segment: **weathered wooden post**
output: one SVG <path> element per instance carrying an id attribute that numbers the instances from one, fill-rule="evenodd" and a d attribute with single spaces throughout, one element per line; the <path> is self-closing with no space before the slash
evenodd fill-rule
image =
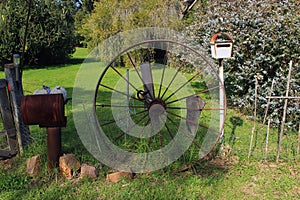
<path id="1" fill-rule="evenodd" d="M 8 91 L 10 95 L 10 97 L 12 108 L 14 121 L 16 130 L 19 147 L 20 154 L 24 153 L 23 152 L 23 147 L 28 143 L 31 141 L 29 127 L 23 123 L 20 110 L 21 104 L 21 100 L 23 95 L 22 78 L 22 73 L 19 72 L 20 69 L 16 64 L 12 63 L 11 64 L 7 64 L 4 66 L 6 78 L 8 85 Z M 18 74 L 18 79 L 17 77 Z"/>
<path id="2" fill-rule="evenodd" d="M 0 134 L 5 134 L 7 139 L 8 149 L 0 149 L 0 157 L 8 158 L 11 157 L 17 153 L 18 145 L 17 147 L 16 131 L 12 114 L 11 106 L 9 100 L 7 93 L 7 83 L 5 79 L 0 79 L 0 113 L 2 117 L 3 124 L 4 130 L 0 130 L 1 132 Z"/>
<path id="3" fill-rule="evenodd" d="M 282 141 L 284 129 L 286 118 L 286 112 L 288 104 L 288 98 L 285 98 L 285 100 L 283 114 L 281 126 L 279 137 L 277 153 L 276 160 L 277 163 L 279 160 L 280 154 Z M 289 70 L 287 82 L 286 94 L 285 97 L 289 97 L 290 82 L 292 67 L 292 61 L 290 61 L 289 66 Z"/>
<path id="4" fill-rule="evenodd" d="M 296 153 L 296 162 L 298 165 L 298 159 L 300 147 L 300 124 L 299 122 L 298 135 L 298 141 Z"/>
<path id="5" fill-rule="evenodd" d="M 254 134 L 256 131 L 256 125 L 257 111 L 257 107 L 258 91 L 258 81 L 256 77 L 255 82 L 255 94 L 254 109 L 254 114 L 253 119 L 254 117 L 254 122 L 251 134 L 250 143 L 248 155 L 248 159 L 249 161 L 252 151 L 252 147 Z"/>
<path id="6" fill-rule="evenodd" d="M 289 66 L 289 70 L 287 79 L 286 94 L 285 96 L 268 96 L 265 98 L 272 99 L 285 99 L 283 111 L 283 115 L 282 120 L 280 132 L 278 142 L 277 152 L 276 161 L 277 163 L 279 160 L 281 148 L 281 146 L 283 135 L 284 129 L 286 117 L 286 113 L 288 104 L 288 100 L 291 99 L 300 99 L 300 97 L 298 96 L 289 96 L 290 83 L 292 67 L 292 61 L 290 61 Z M 269 101 L 268 102 L 269 104 Z M 266 112 L 267 114 L 267 111 Z"/>

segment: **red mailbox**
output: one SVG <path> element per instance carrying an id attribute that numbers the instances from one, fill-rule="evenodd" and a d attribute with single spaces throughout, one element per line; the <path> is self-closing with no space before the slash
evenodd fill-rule
<path id="1" fill-rule="evenodd" d="M 67 121 L 64 115 L 64 101 L 63 94 L 39 94 L 35 95 L 30 95 L 22 97 L 21 106 L 21 111 L 23 120 L 25 124 L 30 125 L 38 125 L 41 127 L 46 127 L 47 137 L 48 161 L 48 166 L 50 169 L 58 166 L 59 158 L 61 155 L 61 127 L 65 127 Z"/>
<path id="2" fill-rule="evenodd" d="M 40 95 L 30 95 L 22 97 L 21 107 L 21 111 L 23 120 L 25 124 L 30 125 L 38 125 L 41 127 L 66 127 L 66 118 L 64 115 L 64 100 L 62 94 L 42 94 Z"/>

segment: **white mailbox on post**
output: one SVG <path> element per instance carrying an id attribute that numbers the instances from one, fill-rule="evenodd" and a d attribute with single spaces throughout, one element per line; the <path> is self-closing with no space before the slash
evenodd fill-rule
<path id="1" fill-rule="evenodd" d="M 233 40 L 228 34 L 224 33 L 217 33 L 213 35 L 210 41 L 212 57 L 215 58 L 220 59 L 225 58 L 229 58 L 232 56 L 232 52 Z"/>

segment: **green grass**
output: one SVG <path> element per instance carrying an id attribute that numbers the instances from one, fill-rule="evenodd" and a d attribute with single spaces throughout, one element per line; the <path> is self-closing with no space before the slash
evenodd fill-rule
<path id="1" fill-rule="evenodd" d="M 47 164 L 46 130 L 35 126 L 31 126 L 31 135 L 34 140 L 24 151 L 23 155 L 9 160 L 0 162 L 0 199 L 6 200 L 11 199 L 300 199 L 300 188 L 299 184 L 300 176 L 300 167 L 294 162 L 297 139 L 297 133 L 291 132 L 285 135 L 283 142 L 282 161 L 276 164 L 275 160 L 277 144 L 277 129 L 271 129 L 269 141 L 269 150 L 267 160 L 263 162 L 265 143 L 265 134 L 266 130 L 259 125 L 257 134 L 255 134 L 254 149 L 249 161 L 247 160 L 250 137 L 253 122 L 243 115 L 233 109 L 228 109 L 225 127 L 225 142 L 226 146 L 222 154 L 210 161 L 204 161 L 187 172 L 175 173 L 170 167 L 147 174 L 138 174 L 136 178 L 132 180 L 125 179 L 117 183 L 106 182 L 106 175 L 113 170 L 101 164 L 89 154 L 81 143 L 73 123 L 71 108 L 71 102 L 66 105 L 66 112 L 68 119 L 67 127 L 62 129 L 62 135 L 63 153 L 74 153 L 80 162 L 96 166 L 99 176 L 95 179 L 81 179 L 65 180 L 56 170 L 48 171 Z M 74 80 L 82 60 L 87 54 L 86 49 L 77 49 L 70 64 L 59 66 L 54 66 L 42 69 L 30 69 L 24 71 L 23 83 L 25 94 L 31 94 L 35 89 L 39 89 L 43 84 L 52 87 L 59 85 L 65 87 L 71 97 Z M 37 178 L 31 178 L 26 173 L 26 159 L 37 154 L 41 155 L 42 172 Z M 5 76 L 0 72 L 0 78 Z"/>

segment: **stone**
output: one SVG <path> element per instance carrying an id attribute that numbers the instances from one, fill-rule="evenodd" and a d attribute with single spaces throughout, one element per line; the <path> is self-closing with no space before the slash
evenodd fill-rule
<path id="1" fill-rule="evenodd" d="M 86 177 L 93 178 L 97 178 L 96 172 L 96 168 L 92 166 L 90 166 L 86 164 L 82 164 L 80 174 L 80 178 Z"/>
<path id="2" fill-rule="evenodd" d="M 76 176 L 77 171 L 79 170 L 81 166 L 80 163 L 73 154 L 65 154 L 59 158 L 59 169 L 62 175 L 68 179 L 70 180 L 71 179 Z"/>
<path id="3" fill-rule="evenodd" d="M 107 180 L 111 182 L 116 183 L 123 179 L 123 178 L 132 179 L 134 178 L 134 174 L 130 171 L 131 172 L 125 171 L 121 171 L 113 173 L 107 175 Z"/>
<path id="4" fill-rule="evenodd" d="M 29 175 L 33 177 L 37 176 L 40 172 L 41 171 L 40 164 L 40 156 L 38 155 L 36 156 L 34 156 L 28 159 L 27 160 L 26 164 L 27 166 L 26 171 Z"/>

